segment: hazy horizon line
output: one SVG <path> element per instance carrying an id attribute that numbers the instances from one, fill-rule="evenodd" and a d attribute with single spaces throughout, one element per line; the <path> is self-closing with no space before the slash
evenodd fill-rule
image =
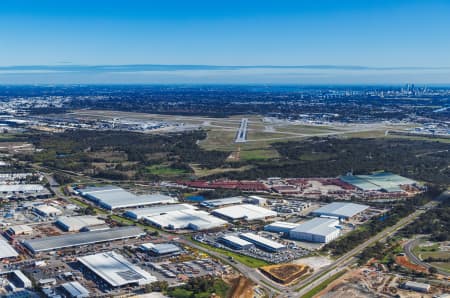
<path id="1" fill-rule="evenodd" d="M 292 65 L 273 65 L 269 64 L 253 65 L 227 65 L 205 64 L 123 64 L 73 64 L 70 62 L 65 62 L 60 64 L 46 64 L 24 65 L 6 65 L 0 66 L 0 70 L 23 71 L 49 70 L 58 71 L 125 71 L 168 71 L 191 70 L 228 70 L 251 69 L 304 69 L 327 70 L 362 70 L 360 71 L 369 70 L 391 71 L 394 70 L 449 70 L 450 66 L 443 66 L 439 67 L 429 66 L 380 66 L 382 67 L 360 65 L 318 64 Z"/>

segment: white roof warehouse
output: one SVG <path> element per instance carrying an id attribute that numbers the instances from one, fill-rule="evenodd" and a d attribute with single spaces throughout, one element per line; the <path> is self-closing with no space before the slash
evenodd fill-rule
<path id="1" fill-rule="evenodd" d="M 301 224 L 294 228 L 289 231 L 289 238 L 296 240 L 302 240 L 312 242 L 316 242 L 327 243 L 337 238 L 340 234 L 340 230 L 335 227 L 340 224 L 337 219 L 323 218 L 315 218 L 313 219 Z"/>
<path id="2" fill-rule="evenodd" d="M 94 202 L 103 208 L 110 210 L 133 207 L 157 204 L 169 204 L 179 202 L 176 198 L 165 195 L 159 194 L 136 195 L 119 187 L 113 186 L 104 186 L 100 187 L 90 187 L 83 189 L 78 189 L 79 194 Z"/>
<path id="3" fill-rule="evenodd" d="M 223 218 L 234 221 L 235 220 L 241 220 L 241 219 L 249 221 L 256 220 L 263 220 L 267 218 L 276 216 L 277 214 L 276 212 L 269 210 L 265 208 L 249 204 L 243 204 L 239 205 L 235 205 L 216 209 L 211 213 L 217 216 Z"/>
<path id="4" fill-rule="evenodd" d="M 22 244 L 35 254 L 41 252 L 73 247 L 117 240 L 131 238 L 135 238 L 146 234 L 138 227 L 129 226 L 131 227 L 126 227 L 114 228 L 106 230 L 101 230 L 89 232 L 85 232 L 76 234 L 71 234 L 28 240 L 24 240 Z"/>
<path id="5" fill-rule="evenodd" d="M 158 281 L 155 276 L 132 264 L 121 255 L 112 251 L 111 252 L 99 253 L 78 258 L 77 260 L 106 282 L 112 287 L 120 287 L 128 285 L 143 285 Z"/>
<path id="6" fill-rule="evenodd" d="M 311 213 L 317 216 L 326 216 L 335 217 L 341 219 L 347 219 L 352 217 L 356 215 L 369 208 L 369 206 L 360 204 L 341 202 L 335 202 L 330 204 L 329 204 L 315 210 Z"/>
<path id="7" fill-rule="evenodd" d="M 99 219 L 95 216 L 76 216 L 70 217 L 64 216 L 60 216 L 56 222 L 56 224 L 66 231 L 79 231 L 84 228 L 97 225 L 101 225 L 105 223 L 105 221 Z"/>
<path id="8" fill-rule="evenodd" d="M 7 242 L 7 240 L 0 236 L 0 259 L 15 257 L 16 257 L 19 255 L 15 249 Z"/>

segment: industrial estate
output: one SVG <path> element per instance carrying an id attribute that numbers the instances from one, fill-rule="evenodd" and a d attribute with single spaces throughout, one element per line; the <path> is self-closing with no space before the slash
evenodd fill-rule
<path id="1" fill-rule="evenodd" d="M 208 115 L 178 115 L 101 110 L 97 107 L 74 107 L 69 97 L 60 97 L 57 106 L 65 109 L 40 115 L 36 108 L 50 109 L 45 98 L 24 95 L 24 99 L 15 98 L 1 103 L 6 111 L 0 118 L 3 130 L 0 139 L 0 235 L 0 296 L 9 297 L 291 297 L 444 297 L 449 290 L 448 186 L 448 132 L 440 112 L 412 117 L 411 109 L 403 111 L 409 119 L 359 119 L 347 106 L 345 116 L 313 112 L 297 117 L 275 113 L 218 116 Z M 309 90 L 299 92 L 305 97 L 318 97 L 322 93 L 348 99 L 353 96 L 339 91 Z M 444 97 L 445 90 L 419 89 L 415 88 L 416 96 Z M 402 99 L 412 95 L 403 90 L 387 93 Z M 416 127 L 431 127 L 431 122 L 437 129 L 433 132 Z M 354 94 L 379 94 L 357 89 Z M 246 90 L 240 90 L 244 94 L 261 97 Z M 187 103 L 180 99 L 181 110 Z M 113 88 L 110 94 L 122 94 Z"/>

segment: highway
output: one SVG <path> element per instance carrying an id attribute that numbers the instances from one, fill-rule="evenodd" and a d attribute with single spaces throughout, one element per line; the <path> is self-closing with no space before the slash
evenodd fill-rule
<path id="1" fill-rule="evenodd" d="M 402 219 L 395 225 L 387 228 L 350 251 L 338 259 L 330 265 L 322 269 L 315 272 L 314 274 L 294 285 L 288 286 L 284 286 L 274 282 L 262 274 L 256 269 L 248 267 L 238 262 L 233 262 L 233 267 L 255 283 L 266 289 L 279 297 L 301 297 L 309 291 L 320 284 L 327 279 L 354 264 L 358 261 L 357 256 L 362 250 L 378 241 L 384 239 L 397 231 L 406 225 L 410 223 L 424 212 L 436 203 L 430 202 L 422 209 L 416 211 L 410 215 Z M 189 239 L 182 238 L 184 243 L 207 253 L 229 263 L 231 262 L 227 257 L 216 252 L 195 244 Z"/>
<path id="2" fill-rule="evenodd" d="M 367 247 L 372 245 L 378 241 L 386 238 L 414 220 L 428 209 L 434 206 L 436 202 L 430 202 L 424 206 L 425 208 L 417 210 L 408 216 L 400 220 L 393 226 L 387 228 L 350 251 L 338 259 L 330 265 L 316 272 L 312 275 L 299 283 L 297 289 L 301 289 L 296 293 L 296 297 L 301 297 L 309 291 L 331 276 L 348 267 L 356 263 L 358 259 L 355 257 Z"/>
<path id="3" fill-rule="evenodd" d="M 331 264 L 315 272 L 310 276 L 296 284 L 288 286 L 281 285 L 273 281 L 262 274 L 256 268 L 250 268 L 217 252 L 196 244 L 194 241 L 187 237 L 178 237 L 180 242 L 205 252 L 233 266 L 238 271 L 273 295 L 280 297 L 301 297 L 330 277 L 353 265 L 358 261 L 357 256 L 367 247 L 372 245 L 378 241 L 382 240 L 391 235 L 406 225 L 410 223 L 419 216 L 431 208 L 437 205 L 436 201 L 432 201 L 420 208 L 408 216 L 400 220 L 393 226 L 389 227 L 367 240 L 339 258 Z M 415 262 L 417 258 L 411 252 L 412 247 L 416 244 L 412 240 L 405 248 L 408 255 Z M 51 187 L 57 196 L 68 199 L 60 190 L 58 187 Z M 164 238 L 168 237 L 173 238 L 173 235 L 160 230 L 160 235 Z M 418 264 L 422 265 L 419 260 Z"/>

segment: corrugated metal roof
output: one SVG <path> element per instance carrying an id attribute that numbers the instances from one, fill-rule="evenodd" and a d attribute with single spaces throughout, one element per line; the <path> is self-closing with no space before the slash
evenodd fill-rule
<path id="1" fill-rule="evenodd" d="M 226 236 L 222 236 L 221 238 L 234 244 L 241 246 L 245 246 L 252 245 L 252 243 L 246 240 L 240 238 L 233 235 L 224 235 Z"/>
<path id="2" fill-rule="evenodd" d="M 261 207 L 255 205 L 247 204 L 240 204 L 242 205 L 237 205 L 220 208 L 213 211 L 214 214 L 217 214 L 234 220 L 239 219 L 253 220 L 262 219 L 269 217 L 275 216 L 278 214 L 271 210 Z"/>
<path id="3" fill-rule="evenodd" d="M 243 233 L 238 236 L 242 238 L 244 238 L 243 239 L 257 244 L 261 244 L 268 247 L 275 249 L 275 250 L 280 249 L 285 247 L 284 245 L 266 238 L 252 233 Z"/>
<path id="4" fill-rule="evenodd" d="M 7 242 L 7 240 L 0 236 L 0 259 L 13 257 L 17 257 L 19 255 L 15 249 Z"/>
<path id="5" fill-rule="evenodd" d="M 160 243 L 156 244 L 150 243 L 144 243 L 146 244 L 142 244 L 141 247 L 159 254 L 166 254 L 171 253 L 178 252 L 181 250 L 177 245 L 169 243 Z"/>
<path id="6" fill-rule="evenodd" d="M 102 187 L 90 187 L 85 189 L 79 190 L 82 195 L 106 208 L 111 209 L 123 208 L 132 207 L 162 203 L 175 203 L 179 201 L 175 198 L 161 194 L 136 195 L 123 189 L 119 187 L 111 186 L 106 186 Z"/>
<path id="7" fill-rule="evenodd" d="M 244 198 L 245 197 L 230 197 L 226 198 L 223 198 L 219 199 L 209 200 L 202 202 L 201 205 L 212 208 L 212 207 L 216 207 L 234 204 L 238 204 L 243 202 Z"/>
<path id="8" fill-rule="evenodd" d="M 74 234 L 68 234 L 60 236 L 55 236 L 22 241 L 23 245 L 30 249 L 33 253 L 64 248 L 91 244 L 128 238 L 137 237 L 146 234 L 138 227 L 130 226 L 132 227 L 124 227 L 114 228 L 107 230 L 94 231 Z"/>
<path id="9" fill-rule="evenodd" d="M 315 218 L 313 219 L 308 221 L 304 223 L 302 223 L 293 229 L 292 232 L 300 232 L 313 234 L 317 235 L 326 236 L 336 231 L 336 230 L 335 226 L 339 224 L 338 220 L 326 218 Z"/>
<path id="10" fill-rule="evenodd" d="M 45 189 L 42 185 L 38 184 L 8 184 L 10 185 L 5 184 L 1 184 L 0 187 L 0 192 L 39 192 L 45 190 Z"/>
<path id="11" fill-rule="evenodd" d="M 352 217 L 361 212 L 369 208 L 369 206 L 360 204 L 341 202 L 336 202 L 329 204 L 315 210 L 312 213 L 320 215 L 325 215 L 338 217 L 342 218 L 343 217 L 348 218 Z"/>
<path id="12" fill-rule="evenodd" d="M 157 281 L 157 279 L 149 273 L 138 267 L 132 264 L 121 255 L 112 251 L 77 258 L 80 262 L 91 270 L 109 284 L 114 287 L 117 287 L 130 284 L 134 284 L 136 283 L 140 285 L 146 284 Z"/>
<path id="13" fill-rule="evenodd" d="M 72 297 L 82 298 L 85 297 L 89 297 L 89 291 L 77 281 L 72 281 L 74 282 L 68 282 L 61 285 L 71 296 Z"/>
<path id="14" fill-rule="evenodd" d="M 175 211 L 179 211 L 189 209 L 197 209 L 193 206 L 188 204 L 174 204 L 172 205 L 167 205 L 159 206 L 144 208 L 139 208 L 126 211 L 125 214 L 126 216 L 139 219 L 146 216 L 153 216 L 158 215 L 169 212 Z"/>
<path id="15" fill-rule="evenodd" d="M 267 225 L 264 228 L 264 230 L 277 233 L 281 232 L 283 233 L 287 233 L 291 230 L 298 226 L 299 225 L 295 223 L 283 222 L 278 221 Z"/>
<path id="16" fill-rule="evenodd" d="M 355 175 L 341 176 L 340 179 L 361 189 L 367 191 L 380 190 L 384 190 L 389 192 L 393 192 L 402 191 L 399 185 L 411 185 L 417 183 L 414 180 L 394 174 L 387 172 L 380 172 L 369 175 Z"/>
<path id="17" fill-rule="evenodd" d="M 227 222 L 211 215 L 204 211 L 195 210 L 189 209 L 184 210 L 167 212 L 166 214 L 144 217 L 146 220 L 151 222 L 157 225 L 174 229 L 181 229 L 192 228 L 196 230 L 203 230 L 210 229 L 222 226 L 226 224 Z"/>
<path id="18" fill-rule="evenodd" d="M 99 219 L 95 216 L 75 216 L 71 217 L 65 216 L 62 216 L 58 217 L 57 223 L 63 226 L 69 230 L 72 231 L 78 231 L 85 227 L 104 224 L 106 222 L 104 221 Z"/>

